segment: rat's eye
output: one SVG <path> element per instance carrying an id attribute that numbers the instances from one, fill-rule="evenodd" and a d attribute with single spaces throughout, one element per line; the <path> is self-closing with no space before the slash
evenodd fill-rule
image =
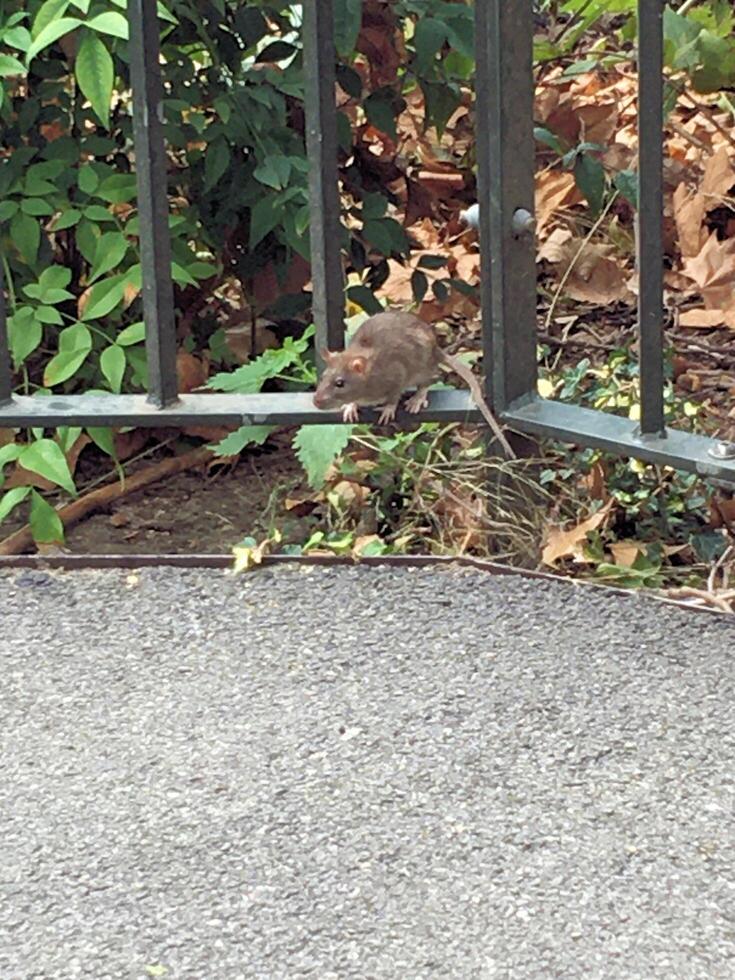
<path id="1" fill-rule="evenodd" d="M 337 377 L 334 382 L 334 386 L 337 388 L 343 388 L 345 384 L 345 380 L 341 377 Z"/>

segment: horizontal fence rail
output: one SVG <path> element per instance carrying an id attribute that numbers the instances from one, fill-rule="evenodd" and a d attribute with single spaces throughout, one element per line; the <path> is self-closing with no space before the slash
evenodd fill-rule
<path id="1" fill-rule="evenodd" d="M 536 273 L 533 227 L 534 195 L 533 75 L 532 70 L 533 0 L 476 0 L 476 116 L 480 228 L 482 325 L 487 397 L 505 423 L 519 431 L 686 469 L 717 479 L 735 482 L 735 448 L 663 426 L 663 250 L 662 246 L 663 84 L 662 0 L 638 0 L 639 135 L 637 260 L 640 283 L 638 315 L 641 395 L 641 422 L 544 399 L 537 394 Z M 129 0 L 131 82 L 133 90 L 134 134 L 149 385 L 148 394 L 13 396 L 5 310 L 0 279 L 0 426 L 180 426 L 197 422 L 228 425 L 257 424 L 333 423 L 341 421 L 341 413 L 316 410 L 309 393 L 235 394 L 177 394 L 176 325 L 168 218 L 167 168 L 156 0 Z M 337 171 L 337 121 L 332 0 L 304 0 L 303 27 L 306 135 L 309 162 L 313 303 L 318 348 L 343 345 L 344 285 L 341 250 L 342 232 Z M 398 420 L 482 421 L 465 390 L 432 390 L 428 408 L 417 416 L 398 412 Z M 365 421 L 377 421 L 378 412 L 364 411 Z"/>

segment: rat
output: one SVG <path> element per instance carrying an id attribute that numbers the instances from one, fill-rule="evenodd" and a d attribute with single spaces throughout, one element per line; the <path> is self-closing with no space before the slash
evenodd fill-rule
<path id="1" fill-rule="evenodd" d="M 370 316 L 358 329 L 344 351 L 320 351 L 326 366 L 313 397 L 314 406 L 324 410 L 341 408 L 344 422 L 358 422 L 360 406 L 382 406 L 378 424 L 385 424 L 394 419 L 401 396 L 408 388 L 416 387 L 416 392 L 406 402 L 407 411 L 418 414 L 428 403 L 428 388 L 439 374 L 441 365 L 451 369 L 468 385 L 473 399 L 509 458 L 517 458 L 496 419 L 484 398 L 480 384 L 469 366 L 441 349 L 432 326 L 411 313 L 392 311 Z"/>

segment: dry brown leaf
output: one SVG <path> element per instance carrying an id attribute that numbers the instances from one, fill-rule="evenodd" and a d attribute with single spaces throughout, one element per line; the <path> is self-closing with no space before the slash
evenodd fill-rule
<path id="1" fill-rule="evenodd" d="M 629 299 L 631 295 L 625 270 L 609 253 L 614 250 L 611 246 L 588 242 L 572 236 L 567 229 L 559 228 L 554 230 L 539 250 L 537 257 L 558 265 L 559 277 L 563 276 L 573 261 L 573 267 L 565 282 L 565 294 L 574 300 L 602 305 Z"/>
<path id="2" fill-rule="evenodd" d="M 609 549 L 613 556 L 615 565 L 622 566 L 631 567 L 640 553 L 645 553 L 645 546 L 639 542 L 632 540 L 622 540 L 609 545 Z"/>
<path id="3" fill-rule="evenodd" d="M 678 319 L 678 325 L 693 328 L 712 328 L 724 325 L 725 321 L 725 313 L 721 310 L 692 309 L 680 313 Z"/>
<path id="4" fill-rule="evenodd" d="M 551 528 L 548 533 L 542 553 L 542 562 L 551 566 L 561 559 L 571 557 L 581 561 L 583 557 L 583 549 L 588 533 L 600 527 L 608 517 L 614 501 L 610 500 L 594 514 L 571 529 Z"/>
<path id="5" fill-rule="evenodd" d="M 719 206 L 735 184 L 735 173 L 728 150 L 723 146 L 710 157 L 706 164 L 701 186 L 701 193 L 705 198 L 707 211 Z"/>
<path id="6" fill-rule="evenodd" d="M 735 240 L 720 241 L 716 232 L 712 232 L 698 254 L 684 260 L 682 271 L 697 284 L 706 308 L 724 310 L 732 307 L 735 293 Z"/>
<path id="7" fill-rule="evenodd" d="M 352 550 L 352 556 L 355 558 L 361 558 L 365 547 L 373 542 L 380 542 L 381 540 L 380 536 L 376 534 L 370 534 L 366 535 L 361 535 L 356 537 L 353 543 Z"/>
<path id="8" fill-rule="evenodd" d="M 569 207 L 582 201 L 582 196 L 577 188 L 574 176 L 568 172 L 550 170 L 537 174 L 535 182 L 535 209 L 537 225 L 537 234 L 541 232 L 548 223 L 557 210 L 563 207 Z"/>
<path id="9" fill-rule="evenodd" d="M 692 194 L 684 183 L 680 183 L 673 194 L 673 209 L 680 249 L 682 256 L 689 257 L 698 255 L 706 241 L 707 231 L 702 227 L 705 215 L 705 199 L 703 195 L 698 193 Z"/>
<path id="10" fill-rule="evenodd" d="M 181 349 L 177 354 L 176 364 L 179 393 L 187 393 L 204 385 L 208 377 L 208 365 L 200 358 Z"/>

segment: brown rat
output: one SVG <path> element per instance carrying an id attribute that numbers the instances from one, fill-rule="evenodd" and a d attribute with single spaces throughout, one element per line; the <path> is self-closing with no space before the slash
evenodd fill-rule
<path id="1" fill-rule="evenodd" d="M 413 314 L 395 311 L 380 313 L 369 318 L 358 328 L 345 351 L 321 351 L 326 366 L 313 398 L 314 406 L 320 409 L 341 409 L 345 422 L 357 422 L 359 406 L 382 406 L 379 423 L 384 424 L 394 419 L 401 396 L 407 389 L 415 387 L 417 391 L 406 401 L 406 410 L 415 414 L 428 404 L 427 390 L 444 366 L 455 372 L 467 383 L 474 401 L 509 457 L 516 458 L 498 422 L 485 401 L 480 384 L 470 368 L 460 360 L 445 353 L 439 346 L 432 326 Z"/>

